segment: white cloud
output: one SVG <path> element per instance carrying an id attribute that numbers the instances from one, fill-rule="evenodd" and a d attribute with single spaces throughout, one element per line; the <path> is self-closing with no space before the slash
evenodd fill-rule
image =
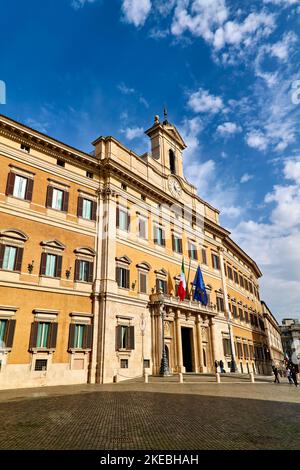
<path id="1" fill-rule="evenodd" d="M 132 24 L 137 27 L 143 26 L 146 20 L 150 13 L 152 5 L 150 0 L 123 0 L 122 6 L 122 10 L 124 17 L 125 21 Z"/>
<path id="2" fill-rule="evenodd" d="M 246 173 L 244 173 L 241 178 L 240 180 L 240 184 L 241 182 L 242 184 L 247 182 L 253 179 L 254 177 L 253 175 Z"/>
<path id="3" fill-rule="evenodd" d="M 199 90 L 193 93 L 191 93 L 188 99 L 188 105 L 194 112 L 201 113 L 216 113 L 224 109 L 224 105 L 221 97 L 212 95 L 206 90 L 200 87 Z"/>
<path id="4" fill-rule="evenodd" d="M 76 10 L 77 10 L 85 6 L 85 4 L 89 3 L 93 3 L 98 0 L 72 0 L 71 6 Z"/>
<path id="5" fill-rule="evenodd" d="M 237 133 L 241 132 L 242 130 L 241 126 L 240 126 L 233 122 L 226 122 L 222 124 L 220 124 L 217 128 L 217 132 L 223 136 L 236 134 Z"/>
<path id="6" fill-rule="evenodd" d="M 128 87 L 124 82 L 121 82 L 117 87 L 122 94 L 127 95 L 134 94 L 136 89 Z"/>
<path id="7" fill-rule="evenodd" d="M 123 129 L 120 131 L 125 134 L 125 137 L 129 140 L 131 140 L 142 137 L 144 134 L 144 129 L 140 127 L 131 127 L 133 128 L 127 127 L 129 128 Z"/>
<path id="8" fill-rule="evenodd" d="M 289 58 L 289 56 L 292 50 L 292 46 L 297 42 L 298 38 L 296 34 L 291 31 L 284 34 L 283 39 L 269 46 L 269 50 L 271 55 L 275 57 L 281 61 L 286 62 Z"/>
<path id="9" fill-rule="evenodd" d="M 300 0 L 264 0 L 262 1 L 266 4 L 272 4 L 285 7 L 296 5 L 300 4 Z"/>
<path id="10" fill-rule="evenodd" d="M 268 140 L 266 136 L 259 130 L 255 130 L 248 132 L 246 136 L 246 141 L 249 147 L 255 148 L 262 151 L 266 150 L 266 149 L 268 145 Z"/>
<path id="11" fill-rule="evenodd" d="M 300 295 L 300 252 L 299 248 L 300 244 L 300 157 L 287 159 L 283 165 L 283 178 L 290 180 L 291 184 L 274 186 L 273 190 L 265 196 L 265 203 L 274 205 L 268 221 L 262 224 L 252 220 L 240 222 L 233 230 L 233 237 L 258 263 L 264 275 L 261 282 L 262 288 L 262 297 L 270 306 L 273 311 L 281 317 L 288 315 L 299 315 Z"/>

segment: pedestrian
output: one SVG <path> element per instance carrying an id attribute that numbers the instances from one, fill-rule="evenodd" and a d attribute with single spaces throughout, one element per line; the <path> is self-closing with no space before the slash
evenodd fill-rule
<path id="1" fill-rule="evenodd" d="M 291 370 L 291 376 L 294 383 L 296 387 L 298 386 L 297 377 L 297 371 L 295 365 L 292 365 Z"/>
<path id="2" fill-rule="evenodd" d="M 280 383 L 278 375 L 279 375 L 279 373 L 277 367 L 274 367 L 273 371 L 274 373 L 275 378 L 274 383 Z"/>
<path id="3" fill-rule="evenodd" d="M 288 366 L 287 371 L 287 376 L 289 383 L 289 384 L 293 384 L 293 382 L 290 368 Z"/>
<path id="4" fill-rule="evenodd" d="M 219 365 L 220 365 L 220 369 L 221 373 L 225 373 L 224 366 L 224 364 L 222 360 L 220 360 Z"/>
<path id="5" fill-rule="evenodd" d="M 215 373 L 219 372 L 218 371 L 218 368 L 219 364 L 217 360 L 216 359 L 214 363 L 215 367 Z"/>

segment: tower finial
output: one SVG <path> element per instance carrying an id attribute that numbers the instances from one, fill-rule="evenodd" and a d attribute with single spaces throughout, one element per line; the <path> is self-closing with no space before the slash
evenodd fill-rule
<path id="1" fill-rule="evenodd" d="M 168 112 L 166 106 L 164 108 L 164 116 L 165 120 L 167 120 Z"/>

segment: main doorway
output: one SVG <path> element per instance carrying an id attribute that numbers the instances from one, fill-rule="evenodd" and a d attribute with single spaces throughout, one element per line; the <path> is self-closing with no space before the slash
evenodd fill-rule
<path id="1" fill-rule="evenodd" d="M 186 372 L 193 372 L 194 370 L 193 366 L 192 349 L 192 328 L 190 328 L 182 327 L 181 330 L 182 346 L 183 362 Z"/>

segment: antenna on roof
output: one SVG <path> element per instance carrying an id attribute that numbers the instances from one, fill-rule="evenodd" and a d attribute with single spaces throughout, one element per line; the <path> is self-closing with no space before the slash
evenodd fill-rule
<path id="1" fill-rule="evenodd" d="M 167 118 L 168 116 L 168 111 L 166 105 L 164 108 L 164 122 L 162 123 L 167 124 L 168 122 Z"/>

